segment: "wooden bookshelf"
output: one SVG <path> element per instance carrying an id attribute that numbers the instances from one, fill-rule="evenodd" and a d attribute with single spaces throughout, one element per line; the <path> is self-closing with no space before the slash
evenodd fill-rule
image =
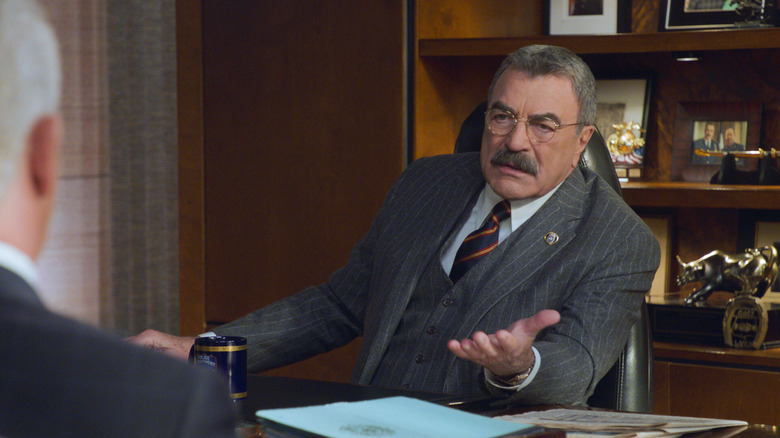
<path id="1" fill-rule="evenodd" d="M 501 6 L 491 9 L 477 8 L 462 0 L 419 0 L 417 4 L 418 20 L 416 25 L 413 121 L 411 125 L 413 158 L 451 152 L 461 124 L 476 105 L 484 100 L 495 69 L 508 53 L 528 44 L 547 44 L 564 46 L 581 55 L 598 77 L 615 78 L 651 73 L 654 81 L 645 141 L 647 146 L 642 181 L 623 183 L 623 198 L 641 215 L 664 215 L 671 221 L 671 254 L 692 260 L 714 249 L 738 251 L 751 225 L 743 213 L 747 210 L 780 211 L 780 187 L 762 186 L 729 186 L 674 180 L 672 175 L 676 110 L 679 102 L 715 102 L 760 101 L 762 105 L 760 145 L 765 148 L 780 147 L 780 43 L 780 28 L 704 30 L 657 32 L 659 13 L 657 2 L 639 0 L 632 3 L 632 33 L 605 35 L 587 35 L 551 36 L 542 34 L 543 14 L 537 1 L 500 0 Z M 700 62 L 678 62 L 678 52 L 698 52 Z M 677 275 L 678 266 L 671 262 L 668 271 L 671 277 Z M 526 7 L 541 12 L 538 16 L 523 13 Z"/>
<path id="2" fill-rule="evenodd" d="M 669 286 L 680 270 L 673 256 L 691 261 L 712 250 L 737 251 L 744 234 L 743 226 L 751 226 L 745 218 L 757 212 L 775 214 L 780 210 L 780 186 L 731 186 L 673 180 L 671 175 L 676 107 L 679 102 L 761 101 L 763 105 L 760 143 L 764 148 L 780 146 L 780 36 L 780 28 L 658 32 L 659 2 L 648 0 L 632 1 L 632 30 L 633 34 L 556 36 L 543 35 L 543 2 L 539 0 L 497 0 L 488 6 L 465 0 L 417 0 L 414 51 L 413 119 L 411 125 L 413 158 L 451 152 L 463 119 L 485 98 L 493 74 L 504 57 L 518 48 L 530 44 L 548 44 L 566 47 L 582 56 L 598 78 L 653 73 L 655 79 L 646 139 L 647 149 L 642 181 L 622 183 L 623 198 L 641 215 L 662 215 L 670 220 L 668 263 Z M 655 413 L 741 419 L 755 423 L 777 424 L 780 419 L 780 403 L 776 403 L 780 389 L 780 350 L 753 351 L 655 342 Z M 677 53 L 691 51 L 702 54 L 700 62 L 684 63 L 677 61 Z"/>

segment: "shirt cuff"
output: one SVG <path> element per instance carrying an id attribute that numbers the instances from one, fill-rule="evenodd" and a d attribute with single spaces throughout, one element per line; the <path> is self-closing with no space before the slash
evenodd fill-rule
<path id="1" fill-rule="evenodd" d="M 528 377 L 519 384 L 515 386 L 508 386 L 501 384 L 493 373 L 487 369 L 483 367 L 486 382 L 492 386 L 505 390 L 515 391 L 519 391 L 531 383 L 540 368 L 541 359 L 538 350 L 532 346 L 532 351 L 535 357 L 535 363 Z"/>

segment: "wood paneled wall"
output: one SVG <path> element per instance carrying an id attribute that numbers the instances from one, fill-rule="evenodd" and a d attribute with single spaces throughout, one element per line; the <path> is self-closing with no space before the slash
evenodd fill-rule
<path id="1" fill-rule="evenodd" d="M 424 59 L 415 55 L 415 71 L 414 144 L 413 154 L 415 158 L 451 152 L 462 122 L 481 101 L 485 99 L 493 75 L 503 58 L 497 57 L 444 57 Z M 502 38 L 535 35 L 541 35 L 543 30 L 543 0 L 499 0 L 487 2 L 477 2 L 466 0 L 417 0 L 415 4 L 416 23 L 415 40 L 430 38 Z"/>
<path id="2" fill-rule="evenodd" d="M 489 37 L 496 38 L 543 34 L 543 2 L 539 0 L 492 0 L 488 2 L 478 2 L 471 0 L 416 0 L 417 25 L 415 37 L 419 39 L 436 38 L 480 38 Z"/>
<path id="3" fill-rule="evenodd" d="M 201 332 L 204 323 L 213 324 L 229 321 L 313 284 L 323 283 L 331 272 L 344 264 L 350 251 L 366 231 L 404 164 L 405 69 L 403 1 L 257 1 L 178 1 L 179 41 L 180 169 L 182 333 Z M 359 346 L 354 343 L 333 354 L 322 356 L 276 373 L 304 377 L 347 381 Z"/>

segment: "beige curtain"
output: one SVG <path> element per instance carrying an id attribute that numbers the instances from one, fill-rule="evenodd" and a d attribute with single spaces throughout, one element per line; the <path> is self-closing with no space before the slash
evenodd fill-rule
<path id="1" fill-rule="evenodd" d="M 174 333 L 178 332 L 178 250 L 176 90 L 175 0 L 107 0 L 107 25 L 109 113 L 111 236 L 111 305 L 105 309 L 105 322 L 119 332 L 136 333 L 148 327 Z"/>
<path id="2" fill-rule="evenodd" d="M 60 41 L 63 67 L 63 87 L 62 108 L 66 124 L 58 198 L 47 243 L 38 261 L 41 276 L 40 295 L 52 310 L 116 332 L 121 335 L 133 334 L 149 327 L 171 332 L 178 332 L 178 249 L 175 65 L 175 0 L 39 0 L 48 13 Z"/>
<path id="3" fill-rule="evenodd" d="M 108 155 L 108 108 L 106 68 L 106 19 L 105 2 L 101 0 L 39 0 L 48 13 L 60 43 L 63 77 L 61 106 L 65 122 L 65 139 L 61 157 L 60 180 L 55 208 L 46 245 L 38 260 L 41 283 L 38 291 L 45 303 L 53 310 L 95 325 L 101 325 L 103 309 L 107 306 L 101 296 L 111 294 L 109 231 L 110 233 L 108 194 L 110 179 Z"/>

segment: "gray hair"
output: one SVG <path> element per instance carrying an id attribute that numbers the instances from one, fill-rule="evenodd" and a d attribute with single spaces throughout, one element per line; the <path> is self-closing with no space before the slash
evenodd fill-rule
<path id="1" fill-rule="evenodd" d="M 61 74 L 58 44 L 55 35 L 42 10 L 34 0 L 0 0 L 0 197 L 4 196 L 15 173 L 28 135 L 34 124 L 40 117 L 58 112 L 61 89 Z"/>
<path id="2" fill-rule="evenodd" d="M 503 62 L 495 74 L 488 93 L 488 102 L 492 97 L 494 87 L 498 79 L 509 67 L 526 74 L 530 78 L 548 75 L 556 75 L 568 78 L 572 83 L 574 92 L 577 99 L 579 108 L 578 115 L 578 122 L 582 122 L 587 125 L 593 125 L 595 122 L 597 101 L 594 76 L 589 68 L 581 58 L 567 49 L 561 47 L 544 45 L 531 45 L 519 49 L 508 56 Z"/>

